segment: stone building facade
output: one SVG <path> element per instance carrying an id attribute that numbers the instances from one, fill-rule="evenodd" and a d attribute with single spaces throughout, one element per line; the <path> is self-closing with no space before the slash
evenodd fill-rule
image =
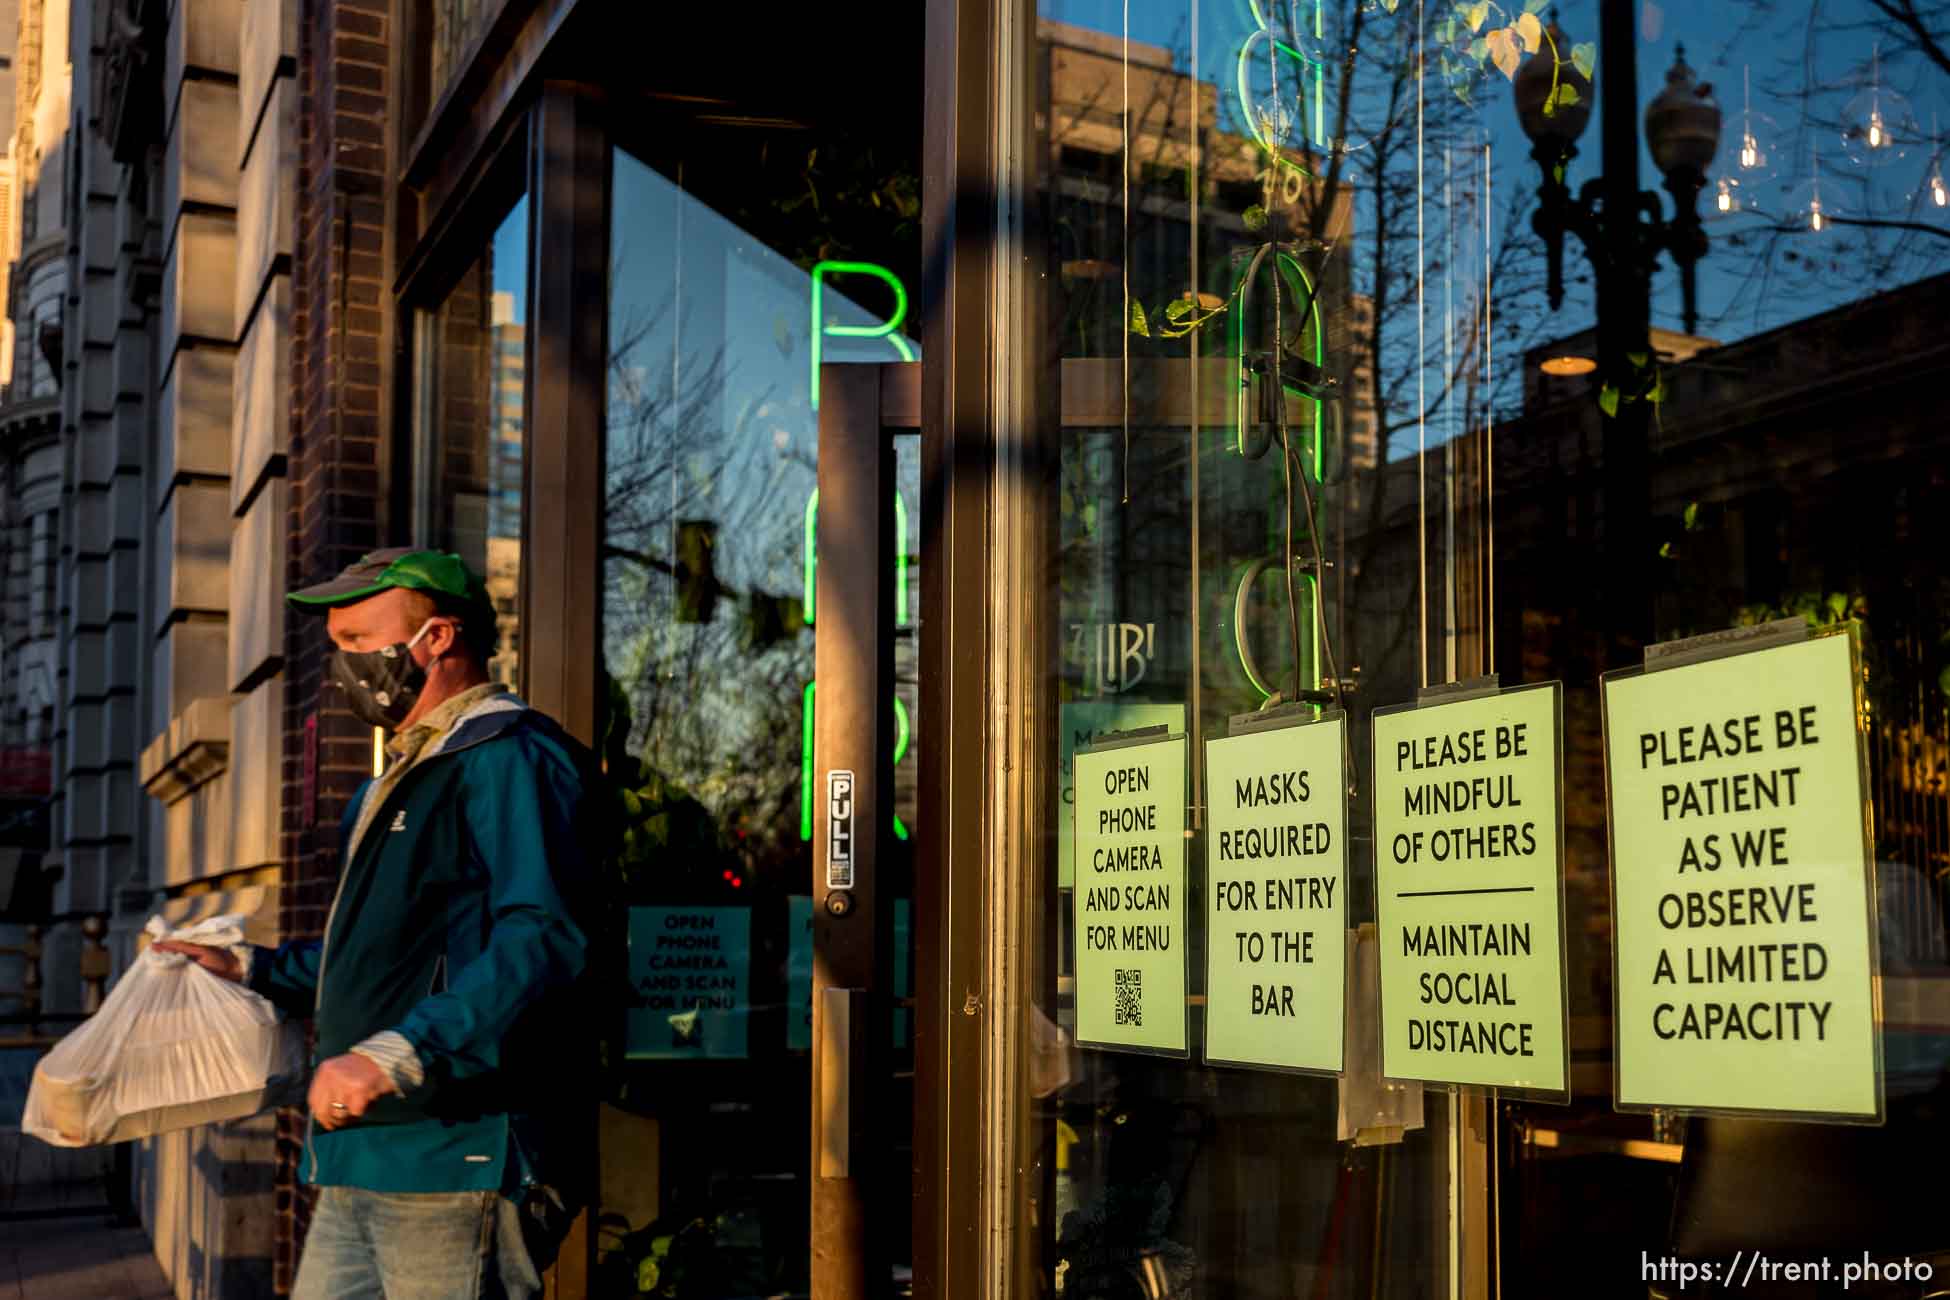
<path id="1" fill-rule="evenodd" d="M 282 815 L 286 564 L 298 107 L 296 0 L 22 0 L 8 25 L 21 41 L 12 141 L 12 379 L 0 412 L 7 467 L 4 746 L 50 750 L 44 970 L 48 1011 L 84 1010 L 83 934 L 106 923 L 116 970 L 127 964 L 144 920 L 241 913 L 260 942 L 278 937 Z M 267 1296 L 273 1287 L 275 1120 L 269 1117 L 144 1142 L 134 1161 L 139 1205 L 179 1295 Z"/>

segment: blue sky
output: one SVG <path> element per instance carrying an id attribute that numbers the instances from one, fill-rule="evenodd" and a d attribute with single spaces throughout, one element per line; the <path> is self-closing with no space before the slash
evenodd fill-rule
<path id="1" fill-rule="evenodd" d="M 1712 188 L 1701 199 L 1717 249 L 1700 267 L 1701 333 L 1731 341 L 1852 300 L 1877 286 L 1865 267 L 1872 247 L 1890 248 L 1898 238 L 1907 252 L 1883 273 L 1883 286 L 1950 268 L 1950 240 L 1844 230 L 1842 239 L 1766 235 L 1761 228 L 1789 219 L 1815 171 L 1818 149 L 1824 206 L 1830 211 L 1940 221 L 1939 212 L 1913 206 L 1927 174 L 1932 143 L 1918 138 L 1903 160 L 1871 174 L 1844 157 L 1836 123 L 1876 70 L 1879 85 L 1908 95 L 1913 116 L 1927 138 L 1933 117 L 1950 121 L 1949 78 L 1897 50 L 1881 47 L 1866 26 L 1867 0 L 1824 0 L 1817 29 L 1810 31 L 1812 0 L 1638 0 L 1640 107 L 1661 89 L 1679 43 L 1701 80 L 1712 83 L 1726 119 L 1718 175 L 1728 174 L 1744 108 L 1772 119 L 1781 165 L 1777 180 L 1743 195 L 1752 211 L 1718 218 Z M 1044 0 L 1043 16 L 1115 36 L 1146 42 L 1174 50 L 1185 67 L 1195 46 L 1200 77 L 1229 90 L 1241 45 L 1259 24 L 1249 0 Z M 1506 196 L 1516 184 L 1534 191 L 1538 178 L 1503 80 L 1493 72 L 1479 88 L 1478 139 L 1487 139 L 1494 162 L 1492 187 Z M 1572 42 L 1597 40 L 1596 0 L 1569 0 L 1554 7 Z M 1677 277 L 1668 265 L 1655 282 L 1654 324 L 1680 328 Z M 1573 186 L 1596 174 L 1601 125 L 1594 117 L 1571 174 Z M 1558 322 L 1566 335 L 1589 323 L 1588 293 L 1576 287 Z M 1661 176 L 1648 153 L 1641 160 L 1641 185 L 1657 191 Z M 1425 0 L 1424 21 L 1433 24 L 1455 0 Z M 1402 0 L 1394 21 L 1415 21 L 1417 0 Z M 1514 18 L 1523 0 L 1502 0 Z M 1581 266 L 1574 251 L 1569 267 L 1574 276 Z"/>

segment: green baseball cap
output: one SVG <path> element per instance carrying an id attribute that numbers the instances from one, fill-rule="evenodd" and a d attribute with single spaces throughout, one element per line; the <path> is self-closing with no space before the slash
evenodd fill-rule
<path id="1" fill-rule="evenodd" d="M 370 552 L 327 581 L 289 593 L 287 599 L 298 608 L 312 613 L 356 603 L 393 588 L 422 591 L 433 596 L 483 606 L 491 604 L 484 583 L 457 554 L 409 548 L 390 548 Z"/>

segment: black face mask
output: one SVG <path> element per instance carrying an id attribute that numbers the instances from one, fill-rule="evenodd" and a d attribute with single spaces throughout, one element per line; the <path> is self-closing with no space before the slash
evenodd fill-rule
<path id="1" fill-rule="evenodd" d="M 411 651 L 432 624 L 429 620 L 408 643 L 397 643 L 377 651 L 355 652 L 335 649 L 330 660 L 330 674 L 345 693 L 354 716 L 367 724 L 393 731 L 412 710 L 425 684 L 426 670 L 414 661 Z"/>

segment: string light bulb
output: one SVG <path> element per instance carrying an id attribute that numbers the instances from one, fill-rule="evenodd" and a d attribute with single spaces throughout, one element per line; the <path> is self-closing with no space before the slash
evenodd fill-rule
<path id="1" fill-rule="evenodd" d="M 1898 92 L 1880 84 L 1879 49 L 1873 52 L 1869 85 L 1854 97 L 1843 111 L 1842 144 L 1851 161 L 1867 168 L 1880 168 L 1898 160 L 1905 154 L 1907 145 L 1919 136 L 1907 100 Z"/>
<path id="2" fill-rule="evenodd" d="M 1767 114 L 1755 111 L 1752 106 L 1750 69 L 1743 69 L 1743 104 L 1738 123 L 1739 146 L 1735 156 L 1739 183 L 1751 189 L 1776 179 L 1779 161 L 1773 149 L 1773 142 L 1781 138 L 1779 127 Z"/>
<path id="3" fill-rule="evenodd" d="M 1946 185 L 1942 170 L 1943 148 L 1937 115 L 1933 110 L 1931 135 L 1932 159 L 1927 185 L 1930 202 L 1939 209 L 1950 208 L 1950 185 Z"/>
<path id="4" fill-rule="evenodd" d="M 1787 209 L 1793 220 L 1807 230 L 1818 233 L 1825 232 L 1844 216 L 1842 206 L 1836 202 L 1832 187 L 1825 187 L 1823 181 L 1821 149 L 1818 141 L 1813 141 L 1811 157 L 1812 165 L 1806 179 L 1791 189 L 1787 197 Z"/>

